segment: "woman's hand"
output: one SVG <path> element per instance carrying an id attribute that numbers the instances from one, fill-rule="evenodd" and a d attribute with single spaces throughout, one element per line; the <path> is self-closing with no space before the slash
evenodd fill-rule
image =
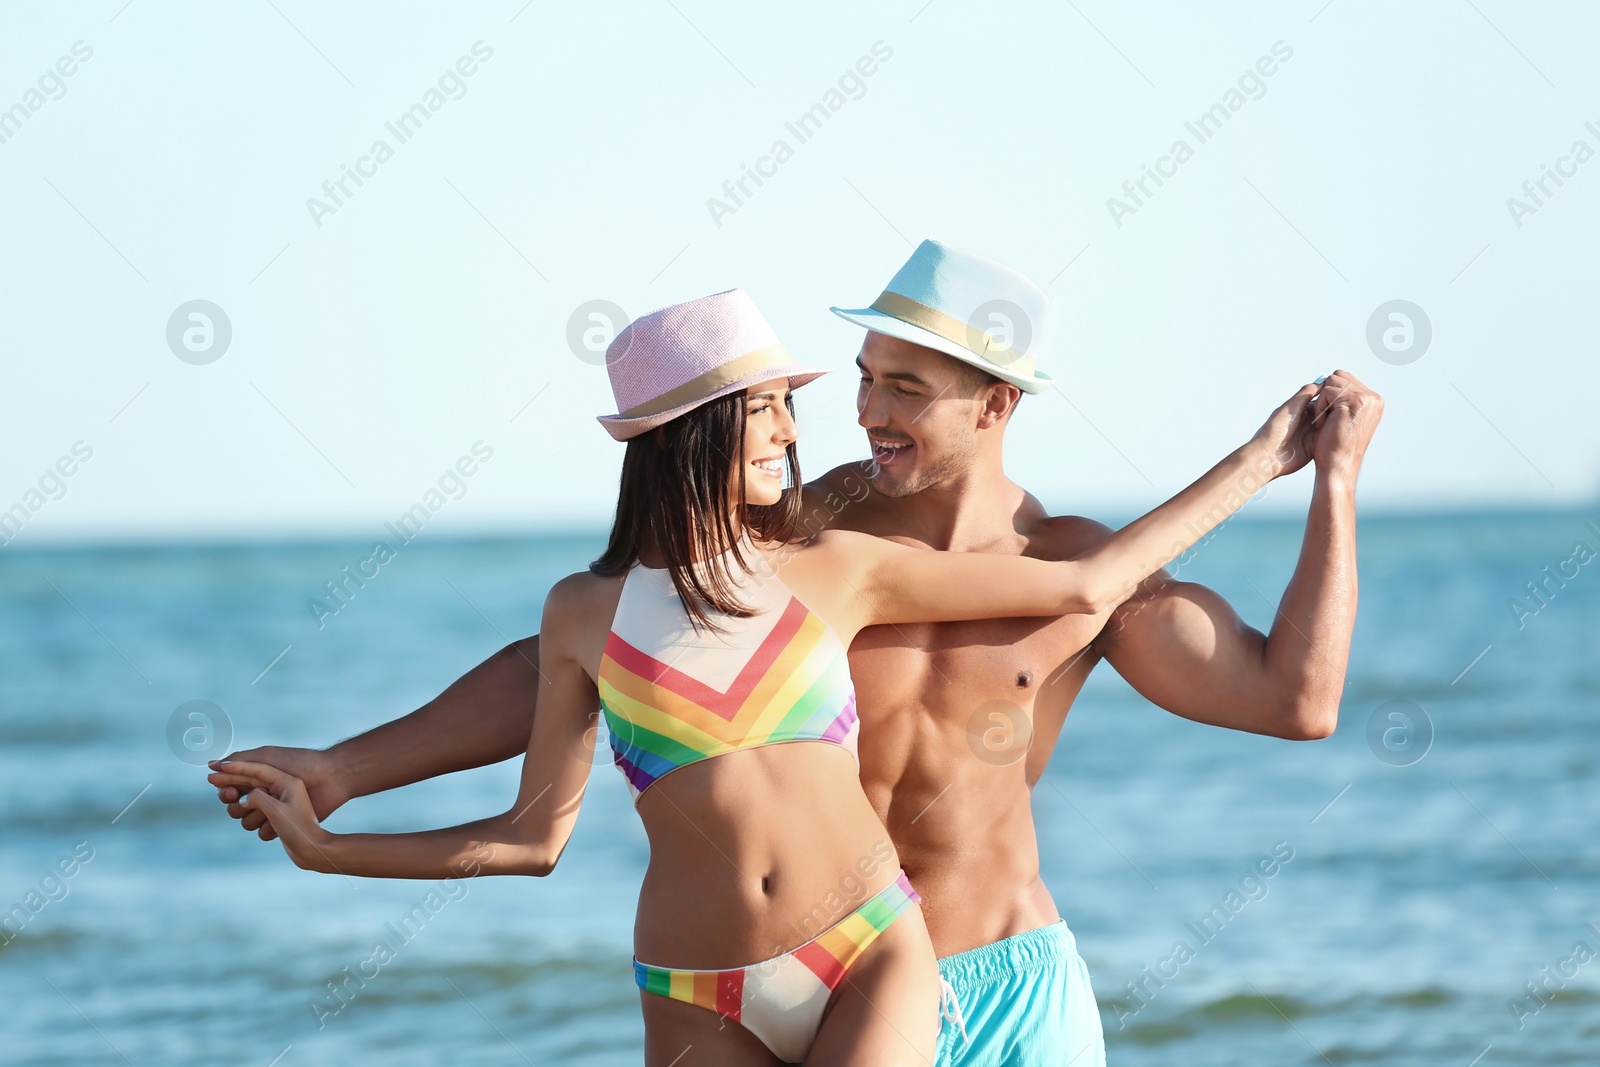
<path id="1" fill-rule="evenodd" d="M 261 811 L 293 862 L 301 868 L 324 873 L 340 873 L 332 855 L 336 836 L 321 826 L 304 782 L 299 778 L 268 764 L 225 759 L 217 764 L 218 769 L 207 777 L 214 786 L 235 788 L 242 794 L 239 803 L 247 809 Z"/>
<path id="2" fill-rule="evenodd" d="M 1252 466 L 1269 481 L 1298 471 L 1311 460 L 1315 435 L 1315 424 L 1322 408 L 1314 401 L 1323 387 L 1320 383 L 1308 383 L 1275 409 L 1246 447 L 1254 451 Z"/>
<path id="3" fill-rule="evenodd" d="M 300 778 L 305 785 L 314 810 L 320 819 L 324 819 L 350 799 L 346 786 L 330 753 L 325 750 L 275 746 L 262 747 L 230 753 L 226 760 L 212 760 L 209 765 L 215 771 L 227 760 L 245 762 L 264 762 Z M 243 790 L 232 786 L 218 787 L 218 796 L 231 817 L 239 821 L 243 829 L 255 832 L 264 842 L 276 839 L 276 834 L 260 809 L 253 810 L 241 802 Z"/>

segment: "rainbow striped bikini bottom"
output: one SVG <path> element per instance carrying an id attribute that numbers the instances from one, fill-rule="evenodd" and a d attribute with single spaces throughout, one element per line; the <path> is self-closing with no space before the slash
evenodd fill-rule
<path id="1" fill-rule="evenodd" d="M 920 899 L 902 869 L 898 878 L 832 927 L 798 948 L 769 960 L 729 970 L 676 970 L 634 962 L 636 984 L 645 991 L 699 1006 L 744 1025 L 783 1062 L 802 1063 L 814 1039 L 831 995 L 849 968 L 884 930 Z"/>

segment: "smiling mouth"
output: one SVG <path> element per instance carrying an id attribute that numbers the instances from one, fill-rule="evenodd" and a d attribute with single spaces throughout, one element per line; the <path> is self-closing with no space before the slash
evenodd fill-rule
<path id="1" fill-rule="evenodd" d="M 909 442 L 893 442 L 869 439 L 872 450 L 874 461 L 881 465 L 890 465 L 898 458 L 907 454 L 914 446 Z"/>
<path id="2" fill-rule="evenodd" d="M 781 478 L 784 473 L 784 457 L 773 457 L 765 459 L 754 460 L 749 464 L 760 472 L 769 476 Z"/>

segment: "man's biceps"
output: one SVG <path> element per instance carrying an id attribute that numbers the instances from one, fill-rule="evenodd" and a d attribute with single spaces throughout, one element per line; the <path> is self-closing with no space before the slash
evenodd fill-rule
<path id="1" fill-rule="evenodd" d="M 1109 659 L 1126 663 L 1154 659 L 1169 666 L 1173 657 L 1185 653 L 1203 657 L 1216 650 L 1222 639 L 1216 613 L 1205 605 L 1184 597 L 1162 597 L 1140 605 L 1114 617 L 1103 632 L 1102 644 Z"/>
<path id="2" fill-rule="evenodd" d="M 1151 616 L 1177 624 L 1206 620 L 1212 622 L 1237 619 L 1238 615 L 1232 605 L 1217 591 L 1197 583 L 1168 580 L 1156 587 L 1144 603 L 1158 610 Z M 1138 605 L 1134 604 L 1134 613 L 1138 614 Z"/>

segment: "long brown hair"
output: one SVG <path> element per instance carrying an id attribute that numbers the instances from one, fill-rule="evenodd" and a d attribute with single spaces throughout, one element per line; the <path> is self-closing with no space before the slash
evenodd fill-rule
<path id="1" fill-rule="evenodd" d="M 799 525 L 802 483 L 796 447 L 792 441 L 784 451 L 788 486 L 774 505 L 747 505 L 745 471 L 746 392 L 741 390 L 708 402 L 656 428 L 628 440 L 622 468 L 616 516 L 605 552 L 589 566 L 593 573 L 610 576 L 625 574 L 646 547 L 655 546 L 665 557 L 673 584 L 695 628 L 719 629 L 710 612 L 749 618 L 755 611 L 740 601 L 723 553 L 731 549 L 734 562 L 747 574 L 753 571 L 740 546 L 746 530 L 759 540 L 785 543 L 792 540 Z M 730 468 L 738 471 L 737 498 L 730 491 Z M 791 394 L 784 401 L 793 415 Z"/>

